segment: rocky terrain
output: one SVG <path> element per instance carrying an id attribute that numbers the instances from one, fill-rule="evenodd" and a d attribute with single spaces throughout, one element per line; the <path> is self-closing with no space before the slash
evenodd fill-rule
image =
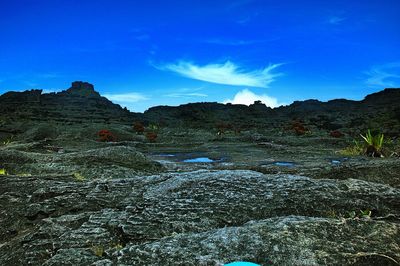
<path id="1" fill-rule="evenodd" d="M 315 101 L 296 102 L 289 106 L 271 109 L 260 103 L 244 106 L 204 103 L 190 104 L 177 107 L 153 107 L 143 114 L 130 112 L 100 96 L 89 83 L 74 82 L 70 88 L 60 93 L 42 94 L 40 90 L 4 93 L 0 98 L 0 265 L 222 265 L 235 261 L 248 261 L 264 265 L 399 265 L 400 261 L 400 115 L 400 89 L 388 89 L 368 96 L 362 101 L 335 100 L 324 103 Z M 359 154 L 354 154 L 348 151 L 367 129 L 383 132 L 385 137 L 382 159 Z M 98 133 L 106 129 L 112 137 L 105 139 Z"/>

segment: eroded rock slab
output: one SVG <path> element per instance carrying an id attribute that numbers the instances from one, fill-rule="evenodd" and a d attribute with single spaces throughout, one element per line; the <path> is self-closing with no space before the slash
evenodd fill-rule
<path id="1" fill-rule="evenodd" d="M 99 178 L 132 177 L 138 175 L 158 173 L 164 170 L 162 165 L 148 158 L 142 153 L 132 147 L 124 146 L 111 146 L 106 147 L 62 154 L 44 154 L 31 152 L 19 151 L 12 149 L 0 149 L 0 161 L 8 172 L 17 175 L 24 175 L 77 174 L 86 179 Z"/>
<path id="2" fill-rule="evenodd" d="M 63 262 L 78 265 L 87 265 L 93 263 L 100 265 L 216 265 L 235 260 L 249 260 L 265 264 L 269 262 L 279 265 L 308 265 L 360 263 L 367 258 L 378 263 L 391 263 L 395 260 L 399 261 L 400 247 L 399 225 L 400 207 L 400 190 L 391 186 L 353 179 L 340 180 L 326 179 L 315 179 L 292 175 L 266 175 L 251 171 L 215 171 L 202 170 L 184 173 L 169 173 L 120 179 L 77 181 L 70 176 L 4 176 L 0 178 L 1 227 L 0 238 L 0 265 L 18 265 L 35 264 L 58 265 Z M 359 217 L 348 214 L 371 209 L 371 217 Z"/>
<path id="3" fill-rule="evenodd" d="M 361 265 L 397 265 L 394 258 L 398 258 L 399 224 L 376 221 L 365 221 L 343 220 L 296 216 L 287 216 L 251 222 L 247 223 L 240 227 L 228 227 L 197 234 L 182 234 L 162 239 L 158 241 L 139 245 L 129 245 L 121 251 L 117 262 L 121 265 L 170 265 L 172 261 L 174 265 L 221 265 L 234 261 L 248 261 L 255 262 L 265 265 L 346 265 L 354 264 Z"/>

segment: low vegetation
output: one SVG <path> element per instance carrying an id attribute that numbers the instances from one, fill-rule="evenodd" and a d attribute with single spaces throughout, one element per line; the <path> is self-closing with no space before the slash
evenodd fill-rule
<path id="1" fill-rule="evenodd" d="M 331 218 L 342 219 L 342 218 L 347 219 L 370 219 L 372 215 L 372 211 L 368 209 L 364 209 L 366 210 L 357 210 L 359 211 L 353 210 L 346 213 L 337 212 L 336 210 L 328 210 L 326 213 L 327 217 Z"/>
<path id="2" fill-rule="evenodd" d="M 343 149 L 339 151 L 340 154 L 344 156 L 355 156 L 362 155 L 364 150 L 364 147 L 356 140 L 354 140 L 354 144 Z"/>
<path id="3" fill-rule="evenodd" d="M 366 147 L 365 152 L 366 155 L 373 157 L 383 157 L 382 151 L 382 147 L 384 142 L 384 135 L 380 133 L 376 134 L 377 135 L 372 135 L 370 130 L 368 130 L 366 135 L 361 135 L 365 142 Z"/>
<path id="4" fill-rule="evenodd" d="M 337 130 L 332 131 L 330 132 L 330 136 L 334 138 L 339 138 L 344 137 L 344 135 L 341 131 Z"/>
<path id="5" fill-rule="evenodd" d="M 132 128 L 133 128 L 134 131 L 138 134 L 143 134 L 145 130 L 145 128 L 141 122 L 135 122 Z"/>
<path id="6" fill-rule="evenodd" d="M 383 153 L 384 135 L 380 133 L 373 135 L 369 129 L 366 134 L 367 135 L 359 135 L 361 136 L 363 141 L 361 142 L 354 140 L 354 144 L 351 146 L 349 146 L 339 152 L 341 154 L 345 156 L 349 156 L 366 155 L 372 157 L 383 157 Z"/>
<path id="7" fill-rule="evenodd" d="M 105 253 L 104 247 L 100 246 L 92 246 L 92 248 L 91 249 L 95 256 L 96 255 L 98 257 L 102 257 L 106 254 Z"/>
<path id="8" fill-rule="evenodd" d="M 13 140 L 14 136 L 12 136 L 6 139 L 1 142 L 1 145 L 6 146 L 10 144 Z"/>
<path id="9" fill-rule="evenodd" d="M 81 182 L 86 180 L 86 178 L 81 174 L 77 172 L 73 174 L 74 177 L 76 181 L 80 181 Z"/>
<path id="10" fill-rule="evenodd" d="M 291 125 L 291 129 L 293 130 L 295 134 L 299 136 L 304 135 L 310 133 L 310 130 L 306 127 L 304 126 L 302 122 L 298 121 L 293 121 Z"/>
<path id="11" fill-rule="evenodd" d="M 155 142 L 158 136 L 157 133 L 153 132 L 147 132 L 146 135 L 147 140 L 151 142 Z"/>
<path id="12" fill-rule="evenodd" d="M 113 133 L 112 133 L 108 130 L 102 129 L 104 130 L 100 130 L 97 134 L 99 138 L 98 141 L 105 142 L 112 142 L 116 141 L 116 139 Z"/>

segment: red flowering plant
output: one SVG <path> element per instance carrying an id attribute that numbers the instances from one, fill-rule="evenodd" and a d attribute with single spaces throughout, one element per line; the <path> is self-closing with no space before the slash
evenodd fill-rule
<path id="1" fill-rule="evenodd" d="M 143 133 L 145 130 L 145 128 L 141 122 L 135 122 L 135 124 L 133 126 L 133 130 L 138 134 L 143 134 Z"/>
<path id="2" fill-rule="evenodd" d="M 147 140 L 151 142 L 155 142 L 158 136 L 157 133 L 153 132 L 147 132 L 146 135 Z"/>
<path id="3" fill-rule="evenodd" d="M 104 130 L 100 130 L 97 134 L 99 138 L 98 141 L 107 142 L 114 142 L 116 139 L 114 135 L 108 130 L 102 129 Z"/>

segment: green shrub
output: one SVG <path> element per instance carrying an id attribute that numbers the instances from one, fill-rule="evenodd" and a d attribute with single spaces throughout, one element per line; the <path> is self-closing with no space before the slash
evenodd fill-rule
<path id="1" fill-rule="evenodd" d="M 365 149 L 364 148 L 358 141 L 354 140 L 354 145 L 350 146 L 347 147 L 339 151 L 340 154 L 344 156 L 354 156 L 361 155 L 363 154 Z"/>
<path id="2" fill-rule="evenodd" d="M 80 181 L 81 182 L 86 180 L 86 178 L 81 174 L 77 172 L 73 173 L 73 175 L 76 181 Z"/>
<path id="3" fill-rule="evenodd" d="M 370 130 L 368 130 L 366 135 L 365 136 L 361 135 L 362 138 L 364 139 L 366 148 L 365 152 L 368 156 L 377 157 L 382 157 L 382 148 L 384 141 L 384 135 L 380 133 L 376 134 L 377 135 L 372 135 Z"/>
<path id="4" fill-rule="evenodd" d="M 12 134 L 12 136 L 2 141 L 1 143 L 3 146 L 7 146 L 7 145 L 11 144 L 11 143 L 13 140 L 14 136 Z"/>
<path id="5" fill-rule="evenodd" d="M 379 133 L 375 135 L 372 135 L 370 130 L 368 130 L 366 135 L 360 135 L 364 141 L 361 143 L 356 140 L 354 140 L 354 145 L 346 147 L 346 148 L 339 151 L 340 154 L 346 156 L 354 156 L 361 155 L 365 154 L 372 157 L 383 157 L 382 150 L 382 149 L 384 142 L 384 135 Z"/>

